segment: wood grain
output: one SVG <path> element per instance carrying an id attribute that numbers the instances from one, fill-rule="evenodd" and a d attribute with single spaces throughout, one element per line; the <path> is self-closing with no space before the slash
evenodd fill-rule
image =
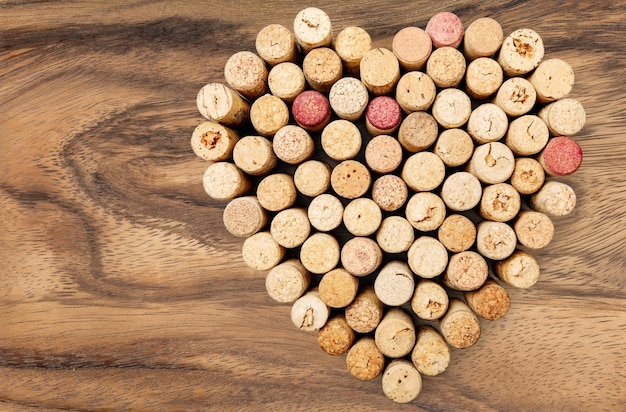
<path id="1" fill-rule="evenodd" d="M 175 1 L 73 2 L 1 1 L 0 10 L 0 410 L 46 410 L 476 410 L 626 410 L 626 230 L 626 133 L 626 100 L 623 94 L 626 2 L 567 1 L 311 2 L 329 12 L 336 31 L 351 24 L 364 27 L 379 46 L 390 47 L 393 34 L 409 24 L 424 27 L 429 17 L 442 9 L 458 13 L 465 25 L 482 15 L 497 18 L 506 32 L 530 26 L 543 36 L 548 56 L 566 59 L 577 74 L 573 93 L 586 107 L 588 123 L 576 138 L 585 152 L 583 167 L 565 180 L 578 192 L 578 206 L 571 215 L 555 220 L 556 239 L 536 256 L 543 269 L 540 281 L 530 290 L 511 290 L 512 310 L 503 320 L 483 323 L 483 333 L 476 347 L 452 351 L 452 366 L 439 377 L 424 379 L 423 393 L 410 405 L 396 405 L 384 398 L 379 379 L 363 383 L 347 375 L 344 357 L 327 356 L 317 345 L 315 335 L 297 331 L 289 322 L 289 307 L 272 302 L 264 288 L 264 274 L 247 269 L 240 258 L 242 240 L 232 237 L 221 224 L 223 203 L 210 200 L 200 184 L 206 164 L 190 151 L 191 130 L 202 120 L 195 107 L 195 93 L 208 81 L 223 81 L 223 64 L 236 51 L 253 50 L 256 33 L 269 22 L 289 25 L 303 5 L 289 1 L 229 1 Z"/>

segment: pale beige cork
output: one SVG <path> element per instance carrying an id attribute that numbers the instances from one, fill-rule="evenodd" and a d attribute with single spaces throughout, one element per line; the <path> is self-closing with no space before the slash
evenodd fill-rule
<path id="1" fill-rule="evenodd" d="M 461 129 L 446 129 L 440 133 L 434 147 L 433 152 L 439 156 L 447 167 L 457 167 L 466 163 L 472 156 L 474 148 L 474 144 L 471 138 L 467 132 Z"/>
<path id="2" fill-rule="evenodd" d="M 325 163 L 315 160 L 308 160 L 298 166 L 294 174 L 294 183 L 298 191 L 304 195 L 310 197 L 314 197 L 324 193 L 330 186 L 331 168 Z"/>
<path id="3" fill-rule="evenodd" d="M 357 293 L 359 285 L 359 279 L 342 268 L 336 268 L 323 275 L 318 286 L 320 298 L 331 308 L 343 308 L 349 305 L 354 299 Z"/>
<path id="4" fill-rule="evenodd" d="M 400 253 L 408 251 L 414 240 L 414 229 L 408 220 L 400 216 L 396 216 L 392 215 L 385 218 L 381 223 L 379 228 L 376 233 L 376 240 L 382 250 L 387 253 Z"/>
<path id="5" fill-rule="evenodd" d="M 335 268 L 339 262 L 341 250 L 339 243 L 332 235 L 325 233 L 318 232 L 311 235 L 302 245 L 300 251 L 300 260 L 307 270 L 315 274 L 323 274 L 328 272 Z"/>
<path id="6" fill-rule="evenodd" d="M 361 80 L 370 92 L 374 95 L 386 95 L 391 93 L 397 84 L 400 77 L 400 66 L 397 58 L 390 49 L 382 48 L 375 48 L 364 53 L 360 63 L 360 74 Z"/>
<path id="7" fill-rule="evenodd" d="M 548 245 L 551 241 L 554 235 L 554 226 L 550 217 L 543 213 L 529 210 L 523 210 L 518 214 L 517 218 L 513 224 L 513 228 L 520 244 L 530 249 L 540 249 Z"/>
<path id="8" fill-rule="evenodd" d="M 342 61 L 338 54 L 333 50 L 327 47 L 320 47 L 312 50 L 305 56 L 302 65 L 303 72 L 308 85 L 313 89 L 325 93 L 329 92 L 333 84 L 341 78 L 343 74 Z"/>
<path id="9" fill-rule="evenodd" d="M 358 128 L 353 122 L 343 119 L 337 119 L 326 125 L 322 131 L 320 139 L 323 150 L 330 158 L 339 161 L 351 159 L 355 157 L 361 149 L 362 141 L 362 137 Z"/>
<path id="10" fill-rule="evenodd" d="M 289 109 L 284 101 L 274 95 L 266 94 L 255 100 L 250 109 L 250 120 L 255 130 L 262 136 L 273 136 L 280 129 L 288 124 L 290 114 Z"/>
<path id="11" fill-rule="evenodd" d="M 192 149 L 197 156 L 208 161 L 222 161 L 230 158 L 235 145 L 239 140 L 239 136 L 237 132 L 216 122 L 210 121 L 204 121 L 197 126 L 192 133 L 191 142 Z"/>
<path id="12" fill-rule="evenodd" d="M 464 291 L 476 290 L 484 284 L 488 276 L 488 265 L 486 260 L 480 254 L 469 250 L 457 253 L 450 256 L 447 268 L 441 281 L 448 287 L 455 290 Z"/>
<path id="13" fill-rule="evenodd" d="M 296 200 L 297 192 L 291 175 L 284 173 L 277 173 L 266 176 L 258 185 L 256 193 L 258 200 L 264 209 L 273 212 L 278 212 L 292 206 Z"/>
<path id="14" fill-rule="evenodd" d="M 298 58 L 298 51 L 294 36 L 290 29 L 280 24 L 269 24 L 261 29 L 256 36 L 255 47 L 258 54 L 261 58 L 271 66 L 286 62 L 297 62 Z"/>
<path id="15" fill-rule="evenodd" d="M 474 60 L 481 57 L 486 57 L 493 56 L 499 49 L 503 42 L 504 36 L 502 27 L 495 19 L 487 17 L 482 17 L 473 21 L 465 30 L 463 44 L 463 53 L 468 60 Z"/>
<path id="16" fill-rule="evenodd" d="M 391 358 L 400 358 L 410 353 L 414 346 L 416 338 L 415 329 L 411 316 L 401 308 L 397 307 L 391 307 L 386 313 L 376 329 L 375 334 L 375 341 L 377 346 L 384 355 Z"/>
<path id="17" fill-rule="evenodd" d="M 347 230 L 354 236 L 368 236 L 376 232 L 380 226 L 382 219 L 382 212 L 379 206 L 370 198 L 358 198 L 349 202 L 345 207 L 343 215 L 343 223 Z"/>
<path id="18" fill-rule="evenodd" d="M 372 47 L 371 35 L 364 29 L 357 26 L 348 26 L 341 30 L 337 35 L 332 46 L 342 60 L 346 74 L 350 76 L 359 77 L 360 71 L 360 61 L 365 52 L 369 51 Z"/>
<path id="19" fill-rule="evenodd" d="M 305 54 L 314 48 L 328 46 L 332 44 L 332 25 L 329 16 L 321 9 L 313 7 L 308 7 L 298 12 L 294 20 L 294 33 L 295 39 L 301 50 Z"/>
<path id="20" fill-rule="evenodd" d="M 536 92 L 533 86 L 529 81 L 522 77 L 512 77 L 503 82 L 495 96 L 493 102 L 503 110 L 508 116 L 515 117 L 524 115 L 534 108 L 536 100 Z"/>
<path id="21" fill-rule="evenodd" d="M 381 301 L 388 306 L 400 306 L 410 301 L 413 295 L 415 284 L 414 276 L 406 262 L 395 260 L 387 263 L 381 268 L 374 282 L 374 290 Z"/>
<path id="22" fill-rule="evenodd" d="M 565 183 L 551 180 L 546 182 L 539 191 L 531 196 L 529 200 L 530 207 L 536 211 L 543 213 L 549 216 L 564 216 L 570 214 L 574 209 L 576 205 L 576 193 L 572 187 Z"/>
<path id="23" fill-rule="evenodd" d="M 347 199 L 354 199 L 363 196 L 369 188 L 371 183 L 371 174 L 365 165 L 355 160 L 345 160 L 337 165 L 332 171 L 330 180 L 333 190 L 340 196 Z"/>
<path id="24" fill-rule="evenodd" d="M 275 96 L 287 102 L 291 102 L 302 92 L 306 89 L 306 81 L 302 69 L 296 64 L 288 62 L 278 64 L 271 69 L 268 76 L 268 86 L 271 93 Z"/>
<path id="25" fill-rule="evenodd" d="M 469 307 L 479 316 L 487 320 L 497 320 L 503 318 L 509 310 L 510 304 L 510 299 L 506 290 L 493 279 L 488 279 L 483 286 L 478 289 L 473 291 L 465 292 L 464 296 Z"/>
<path id="26" fill-rule="evenodd" d="M 506 223 L 502 222 L 483 221 L 477 225 L 477 229 L 476 246 L 479 253 L 488 259 L 497 260 L 503 260 L 510 256 L 514 251 L 517 245 L 517 241 L 516 234 L 512 227 Z"/>
<path id="27" fill-rule="evenodd" d="M 413 153 L 427 149 L 434 144 L 437 139 L 439 133 L 438 128 L 438 123 L 432 115 L 424 111 L 415 111 L 406 116 L 400 125 L 398 132 L 398 141 L 406 151 Z"/>
<path id="28" fill-rule="evenodd" d="M 440 125 L 444 128 L 458 128 L 464 125 L 468 120 L 471 114 L 471 101 L 468 95 L 459 89 L 453 88 L 447 88 L 438 93 L 432 106 L 432 114 Z"/>
<path id="29" fill-rule="evenodd" d="M 449 303 L 449 298 L 445 289 L 438 283 L 429 279 L 421 279 L 415 288 L 413 296 L 410 303 L 413 311 L 420 319 L 429 320 L 435 320 L 444 315 L 447 310 Z"/>
<path id="30" fill-rule="evenodd" d="M 309 204 L 308 209 L 308 217 L 311 224 L 314 228 L 320 231 L 327 232 L 335 229 L 343 222 L 344 207 L 341 201 L 333 195 L 328 193 L 323 193 L 313 198 Z"/>
<path id="31" fill-rule="evenodd" d="M 414 154 L 407 158 L 401 172 L 401 176 L 409 188 L 417 192 L 424 191 L 429 191 L 435 189 L 443 182 L 445 175 L 445 166 L 442 160 L 436 154 L 426 151 L 422 151 Z"/>
<path id="32" fill-rule="evenodd" d="M 425 111 L 429 109 L 433 103 L 436 95 L 436 88 L 435 84 L 427 74 L 419 71 L 411 71 L 404 74 L 399 80 L 396 89 L 395 99 L 406 114 L 416 111 Z"/>
<path id="33" fill-rule="evenodd" d="M 414 26 L 410 26 L 400 29 L 394 36 L 392 42 L 392 51 L 396 56 L 402 68 L 406 71 L 411 71 L 420 70 L 426 63 L 432 51 L 432 40 L 425 30 Z"/>
<path id="34" fill-rule="evenodd" d="M 411 355 L 411 361 L 419 373 L 428 376 L 435 376 L 444 372 L 450 364 L 450 350 L 448 345 L 443 337 L 433 326 L 427 325 L 423 325 L 418 328 L 416 343 Z"/>
<path id="35" fill-rule="evenodd" d="M 537 93 L 537 100 L 541 103 L 548 103 L 566 97 L 571 91 L 574 84 L 575 77 L 572 67 L 565 61 L 557 58 L 553 58 L 542 61 L 534 71 L 528 78 L 528 79 L 534 87 Z"/>
<path id="36" fill-rule="evenodd" d="M 277 131 L 272 140 L 273 150 L 276 156 L 281 160 L 289 164 L 298 164 L 308 159 L 313 155 L 315 148 L 315 142 L 306 130 L 296 125 L 286 125 Z"/>
<path id="37" fill-rule="evenodd" d="M 506 134 L 509 124 L 507 114 L 498 105 L 491 103 L 483 103 L 474 109 L 471 114 L 467 124 L 467 131 L 474 140 L 479 144 L 498 141 Z"/>
<path id="38" fill-rule="evenodd" d="M 446 214 L 446 208 L 443 199 L 434 193 L 430 192 L 420 192 L 412 195 L 406 205 L 405 214 L 406 218 L 414 228 L 422 232 L 429 232 L 437 229 L 444 221 Z"/>
<path id="39" fill-rule="evenodd" d="M 302 331 L 316 331 L 322 328 L 326 323 L 330 314 L 330 309 L 320 298 L 317 289 L 311 289 L 295 301 L 292 306 L 290 316 L 293 324 Z"/>
<path id="40" fill-rule="evenodd" d="M 356 335 L 346 321 L 343 315 L 335 315 L 334 317 L 330 318 L 322 328 L 318 332 L 317 340 L 321 349 L 328 354 L 336 356 L 345 354 L 352 346 L 356 339 Z"/>
<path id="41" fill-rule="evenodd" d="M 482 186 L 478 178 L 472 174 L 464 171 L 460 171 L 452 174 L 447 177 L 444 182 L 441 189 L 441 197 L 444 203 L 453 211 L 466 211 L 472 209 L 480 202 L 482 193 Z"/>
<path id="42" fill-rule="evenodd" d="M 461 252 L 469 249 L 475 243 L 477 231 L 476 227 L 472 221 L 464 215 L 458 214 L 452 214 L 447 217 L 440 226 L 438 230 L 438 240 L 451 252 Z"/>
<path id="43" fill-rule="evenodd" d="M 269 231 L 261 231 L 247 238 L 244 242 L 242 248 L 242 257 L 245 264 L 249 267 L 255 270 L 262 271 L 270 270 L 280 263 L 285 253 L 285 249 L 276 242 Z"/>
<path id="44" fill-rule="evenodd" d="M 468 64 L 465 76 L 465 87 L 469 95 L 477 99 L 485 99 L 496 93 L 504 81 L 504 75 L 501 67 L 496 60 L 486 57 L 481 57 Z"/>
<path id="45" fill-rule="evenodd" d="M 463 78 L 466 70 L 466 62 L 464 56 L 458 49 L 448 46 L 435 49 L 431 54 L 426 64 L 426 72 L 438 88 L 444 88 L 457 87 Z"/>
<path id="46" fill-rule="evenodd" d="M 488 185 L 483 188 L 483 194 L 480 201 L 479 214 L 485 219 L 493 221 L 506 222 L 511 220 L 517 216 L 521 208 L 521 197 L 518 191 L 511 185 L 507 183 L 497 183 L 499 184 Z"/>
<path id="47" fill-rule="evenodd" d="M 383 354 L 378 348 L 373 338 L 365 335 L 357 340 L 347 353 L 346 360 L 348 372 L 357 379 L 367 381 L 375 378 L 382 373 L 385 363 L 385 358 Z"/>
<path id="48" fill-rule="evenodd" d="M 407 253 L 407 257 L 410 268 L 418 276 L 425 279 L 430 279 L 442 274 L 448 263 L 448 254 L 446 249 L 438 240 L 433 237 L 427 236 L 421 236 L 416 239 Z"/>
<path id="49" fill-rule="evenodd" d="M 311 281 L 311 275 L 301 263 L 299 260 L 294 258 L 286 260 L 271 269 L 267 274 L 265 284 L 268 295 L 275 301 L 279 303 L 293 303 L 307 291 Z"/>
<path id="50" fill-rule="evenodd" d="M 231 200 L 224 209 L 223 214 L 223 222 L 226 229 L 235 236 L 240 237 L 248 237 L 261 230 L 268 223 L 268 213 L 260 204 L 255 196 L 243 196 Z"/>
<path id="51" fill-rule="evenodd" d="M 362 288 L 357 295 L 351 304 L 346 307 L 345 312 L 346 321 L 355 332 L 363 334 L 371 332 L 376 328 L 382 319 L 385 307 L 383 303 L 380 301 L 371 285 Z"/>
<path id="52" fill-rule="evenodd" d="M 476 176 L 482 183 L 489 184 L 501 183 L 509 179 L 513 172 L 515 167 L 515 159 L 513 153 L 504 143 L 498 142 L 492 142 L 477 146 L 468 165 L 467 171 Z"/>
<path id="53" fill-rule="evenodd" d="M 550 134 L 547 126 L 542 119 L 535 115 L 525 115 L 515 119 L 510 123 L 506 134 L 505 143 L 516 156 L 527 156 L 539 153 L 547 144 Z"/>
<path id="54" fill-rule="evenodd" d="M 332 109 L 339 118 L 352 121 L 360 119 L 364 112 L 369 101 L 369 96 L 368 91 L 364 84 L 359 79 L 352 77 L 344 77 L 333 84 L 329 93 L 329 102 Z"/>
<path id="55" fill-rule="evenodd" d="M 506 75 L 510 77 L 523 75 L 535 69 L 543 58 L 545 50 L 542 38 L 534 30 L 526 28 L 521 28 L 514 31 L 505 38 L 500 49 L 497 60 L 502 67 Z"/>
<path id="56" fill-rule="evenodd" d="M 248 51 L 241 51 L 234 54 L 227 60 L 224 70 L 224 76 L 228 85 L 246 98 L 252 101 L 266 93 L 267 89 L 267 79 L 269 73 L 264 61 L 255 53 Z"/>
<path id="57" fill-rule="evenodd" d="M 202 182 L 205 192 L 212 198 L 216 200 L 229 200 L 247 193 L 251 188 L 251 183 L 248 177 L 235 165 L 229 162 L 217 162 L 210 165 L 204 173 Z"/>
<path id="58" fill-rule="evenodd" d="M 522 195 L 528 195 L 536 192 L 543 186 L 545 179 L 545 172 L 543 166 L 536 159 L 520 157 L 515 159 L 515 165 L 514 170 L 510 178 L 510 184 Z"/>
<path id="59" fill-rule="evenodd" d="M 383 134 L 373 137 L 367 144 L 365 151 L 365 160 L 368 167 L 374 172 L 382 174 L 390 173 L 396 170 L 402 162 L 403 158 L 403 154 L 402 147 L 395 137 Z"/>
<path id="60" fill-rule="evenodd" d="M 223 84 L 214 82 L 207 84 L 200 89 L 197 95 L 196 101 L 197 107 L 201 115 L 208 120 L 214 121 L 227 126 L 236 128 L 241 126 L 249 120 L 250 105 L 235 90 Z"/>
<path id="61" fill-rule="evenodd" d="M 353 237 L 345 243 L 341 249 L 341 263 L 344 268 L 353 275 L 359 277 L 367 276 L 375 271 L 382 264 L 383 252 L 375 241 L 367 237 Z"/>
<path id="62" fill-rule="evenodd" d="M 387 398 L 397 403 L 405 404 L 410 402 L 417 398 L 422 389 L 422 379 L 420 374 L 410 361 L 403 359 L 394 359 L 389 364 L 383 374 L 382 381 L 382 386 L 383 392 Z"/>
<path id="63" fill-rule="evenodd" d="M 405 204 L 408 197 L 408 189 L 406 183 L 400 177 L 390 174 L 381 176 L 377 179 L 372 186 L 372 198 L 383 211 L 394 211 L 399 209 Z"/>
<path id="64" fill-rule="evenodd" d="M 245 136 L 238 141 L 233 150 L 232 158 L 235 164 L 242 170 L 249 175 L 258 176 L 266 174 L 274 168 L 277 163 L 277 158 L 273 150 L 272 142 L 263 136 Z"/>
<path id="65" fill-rule="evenodd" d="M 449 345 L 455 348 L 463 349 L 471 347 L 478 341 L 481 332 L 480 321 L 468 305 L 460 299 L 452 298 L 447 313 L 440 319 L 439 323 L 441 334 Z"/>
<path id="66" fill-rule="evenodd" d="M 567 97 L 548 104 L 539 111 L 538 115 L 546 124 L 551 132 L 555 136 L 571 136 L 579 132 L 584 126 L 586 122 L 586 113 L 584 107 L 577 99 Z"/>
<path id="67" fill-rule="evenodd" d="M 538 263 L 534 257 L 527 252 L 521 250 L 517 250 L 507 258 L 494 263 L 494 271 L 500 280 L 510 286 L 517 288 L 526 289 L 531 287 L 538 281 L 540 274 L 540 268 Z"/>
<path id="68" fill-rule="evenodd" d="M 309 237 L 311 230 L 311 226 L 308 218 L 306 209 L 298 207 L 285 209 L 277 213 L 272 220 L 270 226 L 270 232 L 278 244 L 286 248 L 294 248 L 299 246 Z"/>

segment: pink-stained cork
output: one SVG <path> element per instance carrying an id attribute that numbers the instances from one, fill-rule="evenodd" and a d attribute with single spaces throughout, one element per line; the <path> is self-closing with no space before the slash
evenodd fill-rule
<path id="1" fill-rule="evenodd" d="M 440 12 L 432 17 L 428 22 L 425 30 L 430 37 L 434 46 L 438 48 L 448 46 L 457 48 L 462 41 L 464 32 L 462 23 L 458 16 L 450 12 Z"/>
<path id="2" fill-rule="evenodd" d="M 366 123 L 368 131 L 371 135 L 388 134 L 393 133 L 400 124 L 402 117 L 402 112 L 401 108 L 394 98 L 387 96 L 378 96 L 371 100 L 366 111 Z"/>
<path id="3" fill-rule="evenodd" d="M 316 132 L 320 130 L 329 122 L 331 115 L 330 105 L 328 99 L 320 92 L 312 90 L 308 90 L 299 94 L 294 100 L 292 107 L 292 111 L 295 121 L 303 128 L 312 132 Z"/>
<path id="4" fill-rule="evenodd" d="M 547 174 L 557 176 L 565 176 L 573 173 L 581 166 L 583 154 L 581 147 L 571 138 L 564 136 L 559 136 L 551 139 L 547 144 L 540 156 L 539 160 Z"/>

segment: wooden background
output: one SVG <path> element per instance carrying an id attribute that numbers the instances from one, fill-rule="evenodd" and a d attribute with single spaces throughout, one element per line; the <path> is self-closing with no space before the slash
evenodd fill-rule
<path id="1" fill-rule="evenodd" d="M 588 124 L 576 138 L 586 154 L 581 170 L 564 180 L 576 189 L 579 203 L 573 215 L 555 220 L 556 239 L 536 256 L 543 269 L 540 281 L 531 290 L 510 290 L 512 309 L 503 320 L 483 323 L 483 334 L 476 347 L 452 351 L 452 363 L 444 375 L 425 379 L 422 394 L 410 405 L 396 405 L 384 397 L 379 379 L 361 383 L 347 374 L 344 357 L 329 357 L 318 348 L 314 335 L 296 330 L 289 321 L 289 306 L 276 304 L 265 294 L 263 274 L 247 269 L 240 258 L 241 241 L 225 232 L 220 218 L 224 203 L 210 200 L 203 190 L 200 179 L 207 165 L 191 152 L 189 141 L 193 128 L 202 120 L 195 107 L 196 92 L 208 81 L 223 81 L 223 64 L 234 51 L 253 50 L 256 33 L 269 22 L 290 25 L 304 3 L 289 1 L 153 1 L 81 2 L 0 1 L 0 410 L 290 410 L 626 410 L 626 184 L 625 1 L 448 1 L 436 2 L 310 1 L 330 14 L 336 32 L 351 24 L 366 28 L 378 46 L 390 47 L 394 32 L 409 24 L 424 27 L 429 17 L 442 10 L 455 11 L 466 25 L 480 16 L 495 17 L 507 33 L 519 27 L 532 27 L 544 37 L 546 56 L 563 58 L 573 66 L 577 78 L 573 93 L 587 108 Z"/>

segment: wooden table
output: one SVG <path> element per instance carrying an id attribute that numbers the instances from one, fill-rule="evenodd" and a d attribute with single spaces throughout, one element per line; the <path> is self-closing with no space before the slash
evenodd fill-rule
<path id="1" fill-rule="evenodd" d="M 224 203 L 211 200 L 202 189 L 201 178 L 207 164 L 192 154 L 189 141 L 193 128 L 202 120 L 195 107 L 196 92 L 208 81 L 223 81 L 223 67 L 229 55 L 241 50 L 254 50 L 255 33 L 270 22 L 290 26 L 302 3 L 289 1 L 211 1 L 25 2 L 0 2 L 0 410 L 290 410 L 626 410 L 626 201 L 626 100 L 623 92 L 626 73 L 625 1 L 579 1 L 311 2 L 329 13 L 336 31 L 349 25 L 361 25 L 373 36 L 375 46 L 390 47 L 393 34 L 409 24 L 424 27 L 429 17 L 442 10 L 455 11 L 466 25 L 482 15 L 497 18 L 506 33 L 525 26 L 540 32 L 546 44 L 546 56 L 563 58 L 573 66 L 577 79 L 572 95 L 584 103 L 588 118 L 584 130 L 576 136 L 586 156 L 579 172 L 562 180 L 575 188 L 579 203 L 571 216 L 555 219 L 555 241 L 535 255 L 543 269 L 539 283 L 527 290 L 508 289 L 513 305 L 504 320 L 482 323 L 482 337 L 473 348 L 452 351 L 452 364 L 443 375 L 425 379 L 422 394 L 409 405 L 395 405 L 382 394 L 380 378 L 362 383 L 346 373 L 345 356 L 333 357 L 320 351 L 314 334 L 299 331 L 289 322 L 289 306 L 276 304 L 265 293 L 264 274 L 247 269 L 240 256 L 242 241 L 226 232 L 221 221 Z"/>

